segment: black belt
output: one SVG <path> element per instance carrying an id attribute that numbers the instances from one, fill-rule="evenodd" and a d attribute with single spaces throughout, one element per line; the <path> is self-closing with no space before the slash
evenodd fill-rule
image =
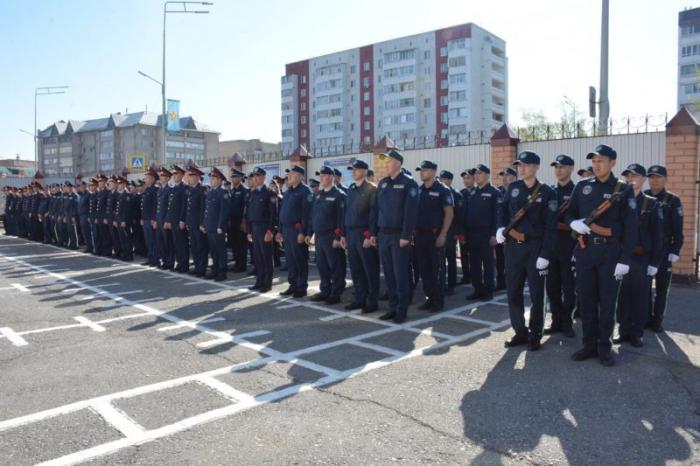
<path id="1" fill-rule="evenodd" d="M 400 234 L 402 233 L 402 229 L 398 228 L 380 228 L 380 233 L 385 234 Z"/>
<path id="2" fill-rule="evenodd" d="M 614 244 L 619 242 L 618 237 L 605 237 L 596 235 L 592 235 L 587 238 L 586 244 L 593 245 Z"/>

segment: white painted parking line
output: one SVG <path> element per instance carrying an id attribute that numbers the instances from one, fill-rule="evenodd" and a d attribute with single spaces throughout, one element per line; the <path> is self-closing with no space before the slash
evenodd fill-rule
<path id="1" fill-rule="evenodd" d="M 73 318 L 78 322 L 88 327 L 97 332 L 105 332 L 106 328 L 94 322 L 83 316 L 77 316 Z"/>
<path id="2" fill-rule="evenodd" d="M 363 341 L 353 341 L 351 344 L 354 346 L 360 347 L 372 350 L 377 352 L 384 353 L 390 355 L 399 357 L 404 355 L 405 353 L 380 345 L 370 343 Z"/>
<path id="3" fill-rule="evenodd" d="M 250 402 L 254 401 L 254 397 L 246 393 L 242 392 L 227 384 L 213 377 L 204 375 L 196 378 L 195 380 L 200 383 L 204 384 L 210 388 L 219 392 L 236 402 Z"/>
<path id="4" fill-rule="evenodd" d="M 220 317 L 213 317 L 215 318 L 210 318 L 202 320 L 200 319 L 188 321 L 184 322 L 159 328 L 156 331 L 163 332 L 184 327 L 190 326 L 194 324 L 202 324 L 223 321 L 227 319 Z"/>
<path id="5" fill-rule="evenodd" d="M 25 339 L 20 336 L 9 327 L 0 327 L 0 334 L 8 339 L 12 343 L 16 346 L 25 346 L 28 344 Z"/>
<path id="6" fill-rule="evenodd" d="M 29 292 L 30 290 L 26 287 L 21 284 L 17 283 L 12 283 L 11 286 L 12 287 L 22 292 Z"/>
<path id="7" fill-rule="evenodd" d="M 349 317 L 353 315 L 357 315 L 361 314 L 361 310 L 353 310 L 355 311 L 351 311 L 340 314 L 333 314 L 329 316 L 320 317 L 319 320 L 322 321 L 327 321 L 325 322 L 337 320 Z"/>
<path id="8" fill-rule="evenodd" d="M 276 309 L 280 310 L 289 309 L 294 307 L 298 307 L 300 306 L 298 303 L 294 302 L 293 303 L 276 306 L 275 310 Z"/>
<path id="9" fill-rule="evenodd" d="M 251 331 L 253 332 L 244 333 L 236 335 L 230 335 L 220 331 L 223 335 L 216 339 L 198 343 L 195 345 L 199 348 L 208 348 L 228 343 L 235 343 L 237 339 L 246 339 L 250 338 L 269 334 L 270 332 L 266 330 Z"/>
<path id="10" fill-rule="evenodd" d="M 108 423 L 113 427 L 118 430 L 127 438 L 138 438 L 143 435 L 145 429 L 124 413 L 116 408 L 108 401 L 101 401 L 93 404 L 90 408 L 100 415 Z"/>

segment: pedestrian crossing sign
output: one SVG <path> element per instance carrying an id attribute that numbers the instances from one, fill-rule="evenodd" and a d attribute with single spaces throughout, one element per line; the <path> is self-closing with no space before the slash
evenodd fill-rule
<path id="1" fill-rule="evenodd" d="M 139 171 L 144 169 L 146 165 L 146 159 L 145 155 L 141 154 L 128 154 L 128 163 L 129 171 Z"/>

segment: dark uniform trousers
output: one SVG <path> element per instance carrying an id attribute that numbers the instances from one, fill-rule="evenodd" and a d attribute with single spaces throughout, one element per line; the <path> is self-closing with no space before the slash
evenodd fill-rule
<path id="1" fill-rule="evenodd" d="M 134 254 L 141 256 L 146 256 L 147 252 L 146 253 L 145 238 L 144 227 L 140 225 L 140 220 L 137 219 L 135 223 L 132 224 L 132 235 L 134 246 Z"/>
<path id="2" fill-rule="evenodd" d="M 75 222 L 75 218 L 70 218 L 64 223 L 65 227 L 65 235 L 66 241 L 65 246 L 70 249 L 74 250 L 78 249 L 78 228 Z"/>
<path id="3" fill-rule="evenodd" d="M 619 324 L 619 330 L 620 336 L 634 338 L 642 338 L 644 327 L 647 321 L 649 312 L 648 305 L 649 305 L 647 289 L 650 287 L 650 278 L 647 273 L 647 268 L 649 264 L 649 259 L 647 255 L 639 255 L 633 254 L 629 266 L 629 271 L 624 277 L 620 285 L 620 289 L 617 304 L 617 321 Z"/>
<path id="4" fill-rule="evenodd" d="M 202 274 L 206 273 L 208 258 L 207 246 L 208 238 L 198 227 L 187 227 L 189 242 L 190 255 L 191 255 L 193 261 L 194 271 L 196 273 Z"/>
<path id="5" fill-rule="evenodd" d="M 186 228 L 180 228 L 179 222 L 174 222 L 171 227 L 172 241 L 175 258 L 177 262 L 177 271 L 189 271 L 189 253 L 188 234 Z"/>
<path id="6" fill-rule="evenodd" d="M 583 332 L 583 346 L 592 349 L 597 347 L 599 354 L 607 354 L 611 349 L 612 343 L 611 339 L 615 322 L 616 304 L 619 286 L 619 281 L 613 279 L 615 268 L 620 256 L 621 246 L 617 240 L 609 243 L 597 244 L 593 241 L 587 241 L 586 254 L 581 254 L 582 250 L 577 246 L 574 252 L 576 263 L 576 282 L 579 299 Z"/>
<path id="7" fill-rule="evenodd" d="M 315 232 L 316 253 L 317 263 L 321 280 L 320 287 L 320 291 L 324 296 L 335 297 L 339 297 L 342 293 L 345 287 L 345 271 L 342 267 L 345 265 L 344 252 L 341 248 L 333 248 L 332 243 L 336 237 L 333 231 L 327 231 L 325 232 Z"/>
<path id="8" fill-rule="evenodd" d="M 86 215 L 82 215 L 78 218 L 80 218 L 80 224 L 82 236 L 84 243 L 86 247 L 86 252 L 93 252 L 93 243 L 91 234 L 90 229 L 89 219 Z"/>
<path id="9" fill-rule="evenodd" d="M 291 288 L 296 291 L 307 291 L 308 285 L 308 247 L 306 243 L 300 244 L 297 241 L 297 237 L 300 232 L 294 225 L 281 225 L 286 261 L 288 269 L 288 282 Z"/>
<path id="10" fill-rule="evenodd" d="M 100 250 L 100 255 L 105 256 L 111 256 L 112 252 L 111 231 L 111 225 L 104 223 L 104 219 L 102 218 L 98 220 L 98 236 L 101 249 Z"/>
<path id="11" fill-rule="evenodd" d="M 226 236 L 224 233 L 218 234 L 216 229 L 211 230 L 207 230 L 207 241 L 212 260 L 212 269 L 215 275 L 221 276 L 226 274 L 227 270 L 227 263 Z"/>
<path id="12" fill-rule="evenodd" d="M 547 288 L 546 290 L 549 302 L 549 308 L 552 315 L 552 324 L 555 328 L 568 329 L 572 327 L 573 323 L 573 313 L 576 302 L 575 281 L 575 263 L 572 258 L 574 242 L 567 233 L 559 233 L 556 249 L 548 267 L 549 273 L 547 277 Z M 565 239 L 565 235 L 569 237 Z"/>
<path id="13" fill-rule="evenodd" d="M 90 219 L 90 231 L 92 239 L 93 249 L 93 254 L 98 255 L 101 251 L 101 247 L 102 247 L 100 242 L 98 230 L 99 226 L 95 223 L 96 219 Z"/>
<path id="14" fill-rule="evenodd" d="M 156 232 L 151 225 L 150 220 L 144 220 L 143 230 L 145 246 L 146 248 L 148 263 L 154 265 L 158 265 L 158 256 L 156 242 Z"/>
<path id="15" fill-rule="evenodd" d="M 524 283 L 527 281 L 532 305 L 530 310 L 529 327 L 529 338 L 535 338 L 539 339 L 542 335 L 544 322 L 544 298 L 545 278 L 548 272 L 547 270 L 540 270 L 536 269 L 536 263 L 541 250 L 541 241 L 533 239 L 520 243 L 508 238 L 504 248 L 508 301 L 511 324 L 517 335 L 528 336 L 528 327 L 525 322 L 524 294 Z"/>
<path id="16" fill-rule="evenodd" d="M 122 245 L 120 239 L 119 228 L 114 226 L 111 223 L 109 228 L 113 253 L 113 257 L 118 258 L 122 257 Z"/>
<path id="17" fill-rule="evenodd" d="M 409 264 L 411 260 L 412 248 L 410 245 L 400 247 L 401 231 L 391 232 L 380 231 L 378 239 L 379 245 L 379 252 L 389 295 L 389 302 L 390 310 L 396 313 L 396 318 L 403 318 L 406 316 L 411 296 L 411 287 L 409 275 Z"/>
<path id="18" fill-rule="evenodd" d="M 233 272 L 244 272 L 247 267 L 247 252 L 248 242 L 246 238 L 246 233 L 241 228 L 242 219 L 235 217 L 231 219 L 228 231 L 229 243 L 232 250 L 234 263 Z"/>
<path id="19" fill-rule="evenodd" d="M 448 289 L 455 288 L 457 283 L 457 265 L 456 261 L 457 257 L 457 240 L 455 239 L 453 234 L 448 234 L 445 246 L 445 256 L 447 264 L 446 268 L 447 278 L 446 285 Z"/>
<path id="20" fill-rule="evenodd" d="M 159 258 L 162 262 L 163 267 L 173 268 L 175 260 L 173 250 L 173 235 L 167 230 L 163 229 L 162 225 L 157 225 L 157 246 Z"/>
<path id="21" fill-rule="evenodd" d="M 490 230 L 475 230 L 468 233 L 468 240 L 471 280 L 473 286 L 476 293 L 483 294 L 492 294 L 494 290 L 494 255 L 493 248 L 489 243 L 491 236 Z"/>
<path id="22" fill-rule="evenodd" d="M 125 260 L 133 260 L 133 235 L 131 223 L 127 221 L 123 227 L 119 221 L 118 223 L 118 232 L 120 248 L 119 254 L 118 258 Z"/>
<path id="23" fill-rule="evenodd" d="M 365 227 L 358 228 L 348 228 L 346 231 L 346 246 L 353 284 L 354 303 L 369 306 L 377 306 L 378 301 L 380 281 L 379 258 L 376 247 L 364 248 L 363 245 L 365 239 L 364 235 Z"/>
<path id="24" fill-rule="evenodd" d="M 462 282 L 471 282 L 470 262 L 468 241 L 466 234 L 464 243 L 460 243 L 460 256 L 462 272 Z"/>
<path id="25" fill-rule="evenodd" d="M 504 249 L 504 245 L 496 245 L 494 248 L 495 252 L 496 272 L 496 284 L 497 288 L 501 289 L 506 287 L 505 262 Z"/>
<path id="26" fill-rule="evenodd" d="M 434 244 L 439 234 L 431 230 L 417 229 L 415 235 L 415 249 L 417 253 L 418 270 L 423 283 L 423 291 L 427 298 L 432 302 L 434 306 L 442 307 L 444 303 L 445 275 L 444 271 L 445 263 L 445 246 L 439 248 Z"/>
<path id="27" fill-rule="evenodd" d="M 662 259 L 656 275 L 650 278 L 647 308 L 649 312 L 647 318 L 647 322 L 662 322 L 666 311 L 668 294 L 672 276 L 671 262 L 667 258 L 669 254 L 669 250 L 664 248 L 662 254 Z M 655 294 L 651 287 L 652 281 L 655 282 Z"/>
<path id="28" fill-rule="evenodd" d="M 269 228 L 267 224 L 257 223 L 253 222 L 251 230 L 253 241 L 253 256 L 256 272 L 256 281 L 255 285 L 259 287 L 266 288 L 271 287 L 273 272 L 273 241 L 265 242 L 264 237 Z"/>

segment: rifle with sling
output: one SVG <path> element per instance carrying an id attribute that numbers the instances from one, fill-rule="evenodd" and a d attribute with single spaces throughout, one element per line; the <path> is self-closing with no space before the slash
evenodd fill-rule
<path id="1" fill-rule="evenodd" d="M 528 198 L 527 202 L 515 213 L 510 223 L 505 229 L 503 233 L 504 236 L 510 236 L 518 242 L 525 242 L 525 235 L 519 232 L 515 229 L 524 218 L 528 210 L 535 202 L 539 194 L 541 186 L 540 182 L 536 180 L 536 184 L 533 191 Z"/>
<path id="2" fill-rule="evenodd" d="M 621 188 L 627 184 L 624 181 L 618 180 L 614 191 L 610 198 L 605 200 L 584 219 L 584 223 L 591 228 L 591 231 L 601 236 L 606 237 L 612 236 L 612 228 L 602 227 L 594 223 L 603 216 L 613 205 L 621 200 L 626 195 L 627 191 Z M 586 246 L 585 244 L 584 235 L 573 232 L 573 236 L 578 242 L 580 248 L 584 250 Z"/>

